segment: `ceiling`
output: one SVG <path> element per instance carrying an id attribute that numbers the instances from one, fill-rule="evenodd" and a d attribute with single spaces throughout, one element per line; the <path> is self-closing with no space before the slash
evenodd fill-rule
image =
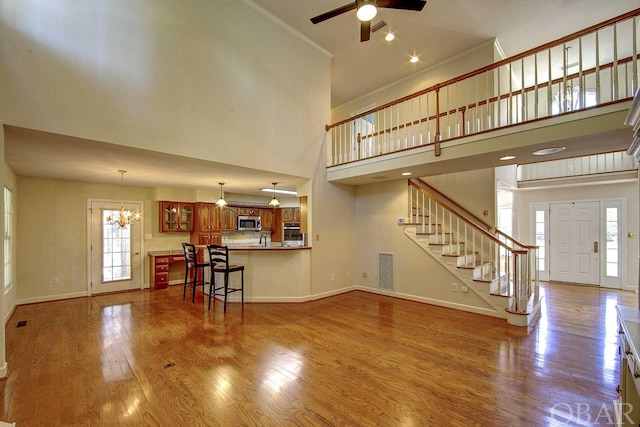
<path id="1" fill-rule="evenodd" d="M 374 33 L 368 42 L 360 42 L 359 24 L 354 10 L 315 25 L 310 22 L 310 18 L 352 2 L 345 0 L 250 0 L 332 54 L 332 106 L 338 106 L 425 69 L 492 39 L 496 38 L 507 57 L 554 40 L 640 7 L 640 0 L 428 0 L 422 12 L 380 8 L 371 25 L 383 20 L 388 25 Z M 384 35 L 391 30 L 397 37 L 391 42 L 384 41 Z M 408 60 L 415 53 L 421 60 L 413 65 Z"/>
<path id="2" fill-rule="evenodd" d="M 372 35 L 371 40 L 362 44 L 359 40 L 359 22 L 352 11 L 314 26 L 309 18 L 349 3 L 344 0 L 243 0 L 264 12 L 272 15 L 333 55 L 332 64 L 332 105 L 339 105 L 418 72 L 494 38 L 498 39 L 507 57 L 639 7 L 640 0 L 474 0 L 429 0 L 422 12 L 381 9 L 373 22 L 384 20 L 388 25 Z M 129 171 L 124 179 L 127 185 L 197 188 L 218 188 L 217 181 L 225 179 L 225 192 L 252 195 L 263 194 L 258 189 L 272 182 L 278 182 L 278 188 L 293 189 L 302 178 L 131 148 L 9 126 L 5 126 L 5 160 L 18 175 L 98 182 L 120 183 L 120 176 L 113 165 Z M 391 43 L 384 41 L 384 33 L 390 30 L 395 33 L 396 39 Z M 410 64 L 408 58 L 415 53 L 421 58 L 417 64 Z"/>

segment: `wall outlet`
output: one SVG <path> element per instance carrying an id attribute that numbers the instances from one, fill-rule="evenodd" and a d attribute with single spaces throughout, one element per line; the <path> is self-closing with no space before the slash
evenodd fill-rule
<path id="1" fill-rule="evenodd" d="M 52 279 L 52 284 L 55 285 L 59 285 L 59 278 L 56 277 Z"/>
<path id="2" fill-rule="evenodd" d="M 457 292 L 458 290 L 458 284 L 456 283 L 452 283 L 451 288 L 453 292 Z"/>
<path id="3" fill-rule="evenodd" d="M 318 234 L 316 234 L 316 241 L 319 241 L 320 239 L 320 235 Z"/>
<path id="4" fill-rule="evenodd" d="M 461 288 L 461 292 L 464 293 L 468 293 L 469 291 L 469 290 L 468 286 L 464 285 L 462 285 Z"/>
<path id="5" fill-rule="evenodd" d="M 362 275 L 363 278 L 367 278 L 368 277 L 368 273 L 367 272 L 363 272 Z"/>
<path id="6" fill-rule="evenodd" d="M 335 273 L 332 273 L 331 276 L 331 280 L 334 281 L 336 280 L 336 276 Z"/>

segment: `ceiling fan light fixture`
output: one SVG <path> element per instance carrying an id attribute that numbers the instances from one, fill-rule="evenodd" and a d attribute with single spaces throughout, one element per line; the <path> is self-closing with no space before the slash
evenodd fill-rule
<path id="1" fill-rule="evenodd" d="M 357 17 L 360 21 L 371 21 L 377 14 L 377 8 L 374 0 L 364 0 L 360 2 L 356 13 Z"/>

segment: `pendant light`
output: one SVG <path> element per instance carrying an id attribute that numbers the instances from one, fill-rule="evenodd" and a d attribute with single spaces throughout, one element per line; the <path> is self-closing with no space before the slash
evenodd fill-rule
<path id="1" fill-rule="evenodd" d="M 269 205 L 274 208 L 278 207 L 280 204 L 279 200 L 276 197 L 276 188 L 277 182 L 273 182 L 273 197 L 270 202 Z"/>
<path id="2" fill-rule="evenodd" d="M 220 197 L 217 201 L 216 204 L 218 207 L 222 207 L 227 206 L 227 203 L 223 196 L 223 188 L 222 188 L 225 183 L 223 182 L 219 182 L 220 188 Z"/>
<path id="3" fill-rule="evenodd" d="M 123 229 L 134 222 L 139 221 L 142 217 L 139 212 L 133 212 L 124 209 L 124 199 L 123 195 L 124 191 L 124 174 L 128 171 L 124 170 L 117 170 L 121 175 L 121 202 L 120 209 L 117 216 L 111 215 L 107 216 L 106 221 L 109 225 L 113 225 L 119 228 Z"/>

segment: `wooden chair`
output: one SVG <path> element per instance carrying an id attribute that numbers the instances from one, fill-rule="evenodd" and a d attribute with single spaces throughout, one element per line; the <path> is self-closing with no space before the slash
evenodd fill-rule
<path id="1" fill-rule="evenodd" d="M 193 287 L 192 298 L 192 302 L 195 302 L 196 286 L 202 286 L 203 290 L 203 294 L 205 294 L 205 282 L 204 269 L 209 267 L 210 263 L 199 263 L 197 259 L 197 255 L 195 247 L 192 243 L 182 243 L 185 259 L 185 276 L 184 283 L 183 300 L 185 299 L 187 287 Z"/>
<path id="2" fill-rule="evenodd" d="M 227 302 L 227 294 L 235 292 L 241 292 L 242 309 L 244 302 L 244 265 L 231 265 L 229 262 L 229 254 L 227 246 L 213 244 L 207 246 L 209 257 L 209 262 L 211 270 L 211 285 L 209 291 L 209 295 L 208 310 L 211 306 L 211 299 L 215 296 L 224 296 L 224 311 L 226 314 Z M 229 273 L 238 271 L 241 271 L 241 283 L 239 288 L 233 288 L 229 287 Z M 224 283 L 220 286 L 216 288 L 215 279 L 215 273 L 224 273 Z"/>

